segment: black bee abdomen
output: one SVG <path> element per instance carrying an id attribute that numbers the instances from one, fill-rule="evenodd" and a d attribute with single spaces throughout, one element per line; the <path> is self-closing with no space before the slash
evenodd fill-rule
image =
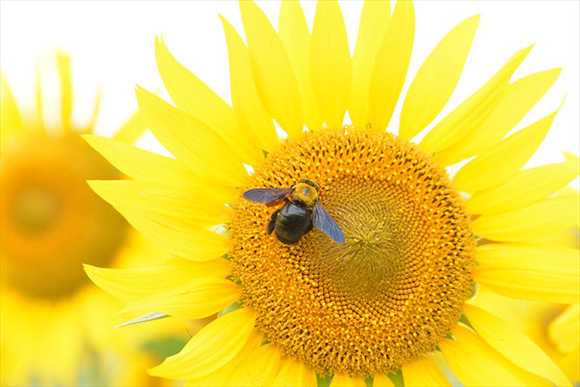
<path id="1" fill-rule="evenodd" d="M 311 212 L 303 208 L 291 203 L 287 203 L 280 211 L 277 216 L 275 226 L 275 234 L 279 241 L 286 244 L 296 244 L 300 238 L 311 230 L 312 228 Z"/>

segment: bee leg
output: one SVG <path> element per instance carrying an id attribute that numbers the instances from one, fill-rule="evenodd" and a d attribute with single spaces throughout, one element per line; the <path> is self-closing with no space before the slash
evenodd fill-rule
<path id="1" fill-rule="evenodd" d="M 280 209 L 277 209 L 272 215 L 267 227 L 267 233 L 270 234 L 271 234 L 274 229 L 276 221 L 277 216 L 280 211 Z"/>
<path id="2" fill-rule="evenodd" d="M 309 233 L 313 228 L 313 222 L 310 222 L 309 226 L 308 227 L 305 232 L 305 234 Z"/>

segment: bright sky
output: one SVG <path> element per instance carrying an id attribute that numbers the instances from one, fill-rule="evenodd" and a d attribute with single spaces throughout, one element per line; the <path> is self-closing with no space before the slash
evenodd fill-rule
<path id="1" fill-rule="evenodd" d="M 96 130 L 102 133 L 111 133 L 136 107 L 134 87 L 137 83 L 151 90 L 160 89 L 162 84 L 156 70 L 153 48 L 155 36 L 162 34 L 171 51 L 185 65 L 221 95 L 226 101 L 230 101 L 227 53 L 219 14 L 225 16 L 241 32 L 242 25 L 237 2 L 233 1 L 8 1 L 2 0 L 0 16 L 0 55 L 2 71 L 9 81 L 19 101 L 31 101 L 35 59 L 43 57 L 54 48 L 64 49 L 72 53 L 78 118 L 88 116 L 96 87 L 101 84 L 104 90 L 102 114 Z M 421 63 L 436 44 L 452 27 L 469 16 L 480 13 L 482 17 L 472 50 L 456 91 L 444 112 L 448 112 L 480 86 L 518 49 L 535 44 L 531 53 L 517 72 L 515 78 L 553 67 L 563 67 L 561 77 L 546 96 L 516 128 L 522 128 L 556 109 L 567 92 L 566 102 L 556 119 L 546 141 L 532 161 L 532 165 L 563 160 L 561 150 L 580 153 L 580 99 L 580 1 L 415 1 L 416 27 L 415 43 L 409 75 L 415 74 Z M 341 1 L 349 35 L 351 52 L 354 48 L 362 1 Z M 279 8 L 277 1 L 257 1 L 276 26 Z M 308 22 L 312 24 L 316 3 L 311 1 L 302 1 Z M 400 104 L 395 113 L 393 123 L 397 123 Z M 144 147 L 154 146 L 152 142 L 145 142 Z M 404 91 L 410 85 L 409 76 Z"/>

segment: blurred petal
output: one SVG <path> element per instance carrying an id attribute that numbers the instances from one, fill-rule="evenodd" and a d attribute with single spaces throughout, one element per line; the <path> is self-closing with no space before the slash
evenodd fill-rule
<path id="1" fill-rule="evenodd" d="M 82 131 L 85 133 L 93 133 L 93 131 L 97 122 L 100 112 L 102 101 L 103 92 L 102 88 L 99 88 L 96 93 L 95 100 L 92 113 L 91 118 L 87 127 Z M 132 143 L 136 141 L 144 132 L 147 128 L 142 128 L 142 129 L 131 131 L 132 135 L 129 135 L 125 138 L 120 140 Z M 118 130 L 114 135 L 120 134 Z M 122 126 L 120 130 L 124 130 Z"/>
<path id="2" fill-rule="evenodd" d="M 3 75 L 2 74 L 1 79 L 0 119 L 0 134 L 2 139 L 4 139 L 6 135 L 14 131 L 19 131 L 23 129 L 23 127 L 19 111 L 16 103 L 8 84 Z"/>
<path id="3" fill-rule="evenodd" d="M 65 131 L 69 131 L 73 130 L 71 121 L 72 107 L 72 88 L 70 68 L 70 56 L 60 51 L 57 55 L 57 64 L 60 77 L 61 95 L 61 115 L 63 127 Z"/>
<path id="4" fill-rule="evenodd" d="M 552 342 L 556 344 L 560 352 L 567 353 L 577 350 L 580 345 L 580 307 L 579 303 L 574 305 L 570 305 L 567 309 L 551 322 L 548 328 L 548 334 Z"/>
<path id="5" fill-rule="evenodd" d="M 134 143 L 143 135 L 147 128 L 143 119 L 139 113 L 136 113 L 127 120 L 123 126 L 114 134 L 113 138 L 119 141 L 129 143 Z"/>
<path id="6" fill-rule="evenodd" d="M 45 128 L 43 117 L 43 101 L 42 92 L 41 73 L 41 69 L 38 63 L 36 67 L 35 78 L 35 90 L 37 118 L 37 124 L 39 130 L 44 130 Z M 7 98 L 12 101 L 12 96 L 8 94 Z M 4 94 L 2 94 L 2 100 L 4 100 Z M 4 111 L 1 112 L 4 114 Z M 1 81 L 4 82 L 4 80 Z"/>

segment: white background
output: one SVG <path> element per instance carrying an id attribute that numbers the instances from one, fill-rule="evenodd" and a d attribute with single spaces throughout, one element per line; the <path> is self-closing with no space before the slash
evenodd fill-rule
<path id="1" fill-rule="evenodd" d="M 0 24 L 1 68 L 21 104 L 33 101 L 34 61 L 40 58 L 46 62 L 48 53 L 55 48 L 64 49 L 72 53 L 75 84 L 76 119 L 81 120 L 89 115 L 97 86 L 101 85 L 105 93 L 97 133 L 111 133 L 137 107 L 133 87 L 138 84 L 150 90 L 161 89 L 162 84 L 157 72 L 154 59 L 154 40 L 161 32 L 173 55 L 230 103 L 227 51 L 218 13 L 226 17 L 239 31 L 243 31 L 237 1 L 58 1 L 1 1 Z M 516 128 L 521 128 L 555 110 L 567 92 L 566 102 L 556 119 L 546 141 L 529 165 L 535 165 L 563 160 L 562 149 L 579 154 L 580 32 L 580 1 L 424 1 L 415 2 L 416 28 L 414 49 L 405 90 L 422 62 L 440 39 L 455 25 L 469 16 L 480 13 L 482 17 L 474 43 L 459 84 L 444 113 L 449 111 L 488 80 L 514 52 L 531 44 L 536 45 L 515 75 L 515 79 L 533 72 L 561 66 L 563 71 L 555 85 Z M 352 53 L 354 48 L 362 1 L 341 1 Z M 257 1 L 277 29 L 279 7 L 278 1 Z M 316 2 L 302 1 L 303 7 L 310 27 L 314 16 Z M 399 105 L 391 124 L 398 122 Z M 152 147 L 153 142 L 145 142 L 144 147 Z M 54 109 L 46 113 L 55 117 Z"/>

